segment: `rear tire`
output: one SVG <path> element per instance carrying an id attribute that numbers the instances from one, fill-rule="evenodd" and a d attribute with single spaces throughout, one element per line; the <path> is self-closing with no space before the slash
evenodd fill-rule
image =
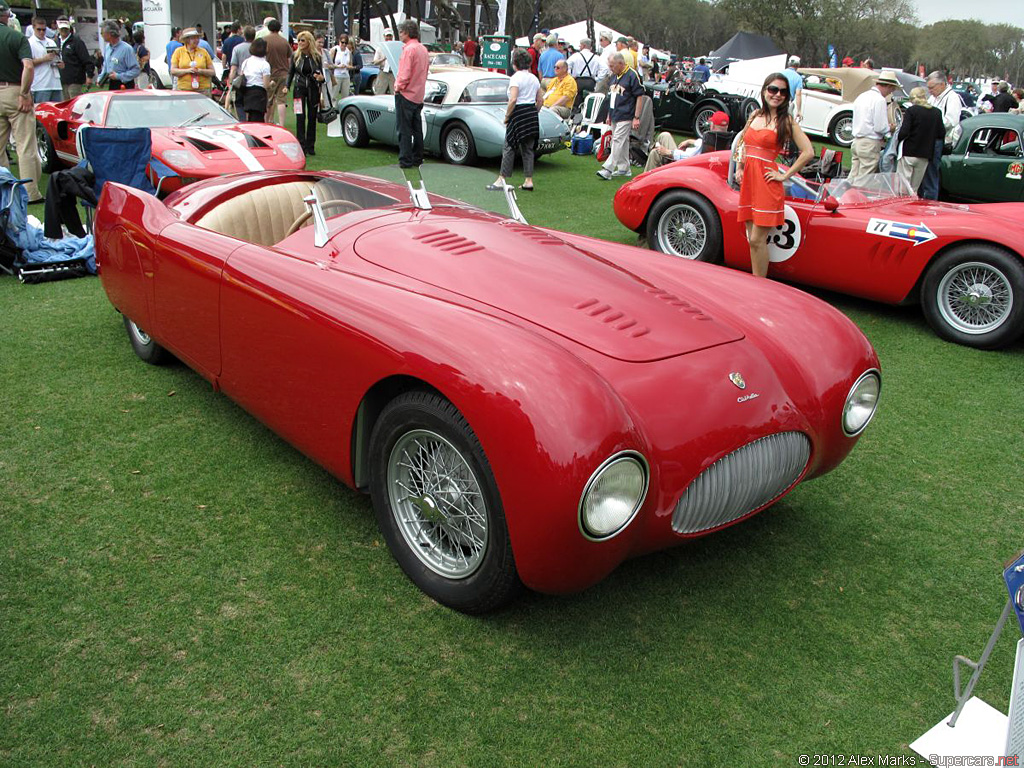
<path id="1" fill-rule="evenodd" d="M 369 142 L 369 137 L 364 118 L 359 109 L 355 107 L 349 107 L 343 112 L 342 121 L 343 136 L 345 141 L 349 146 L 359 148 L 367 146 Z"/>
<path id="2" fill-rule="evenodd" d="M 647 238 L 650 248 L 671 255 L 691 260 L 718 264 L 722 261 L 722 228 L 717 212 L 707 199 L 689 190 L 676 190 L 664 194 L 656 200 L 647 217 Z"/>
<path id="3" fill-rule="evenodd" d="M 41 165 L 42 172 L 49 174 L 57 170 L 60 166 L 58 159 L 57 159 L 54 146 L 45 128 L 41 122 L 36 121 L 37 154 Z"/>
<path id="4" fill-rule="evenodd" d="M 463 122 L 454 122 L 445 128 L 441 138 L 441 155 L 445 161 L 454 165 L 471 165 L 477 160 L 477 153 L 472 133 Z"/>
<path id="5" fill-rule="evenodd" d="M 129 340 L 133 350 L 138 357 L 145 362 L 154 365 L 158 365 L 164 362 L 170 354 L 158 344 L 143 330 L 133 321 L 124 315 L 123 320 Z"/>
<path id="6" fill-rule="evenodd" d="M 1024 334 L 1024 265 L 1020 257 L 993 246 L 976 244 L 957 247 L 942 255 L 929 267 L 922 285 L 922 308 L 926 319 L 937 335 L 945 340 L 981 349 L 995 349 L 1012 343 Z"/>
<path id="7" fill-rule="evenodd" d="M 710 120 L 713 114 L 718 111 L 722 111 L 729 115 L 729 109 L 722 103 L 715 101 L 706 101 L 698 104 L 693 113 L 693 117 L 690 131 L 703 140 L 704 133 L 710 130 Z"/>
<path id="8" fill-rule="evenodd" d="M 756 99 L 750 97 L 746 97 L 741 102 L 739 106 L 739 114 L 744 126 L 746 124 L 752 114 L 762 107 Z"/>
<path id="9" fill-rule="evenodd" d="M 490 611 L 511 600 L 521 589 L 500 496 L 484 451 L 468 423 L 453 404 L 433 392 L 415 391 L 398 396 L 384 408 L 372 431 L 370 446 L 370 490 L 378 525 L 396 561 L 408 577 L 431 598 L 458 611 L 474 614 Z"/>

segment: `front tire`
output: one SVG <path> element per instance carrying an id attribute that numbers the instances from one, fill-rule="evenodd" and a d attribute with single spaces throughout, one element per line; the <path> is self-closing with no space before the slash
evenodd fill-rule
<path id="1" fill-rule="evenodd" d="M 456 122 L 446 128 L 441 138 L 441 153 L 444 160 L 454 165 L 471 165 L 477 160 L 477 152 L 472 134 L 464 123 Z"/>
<path id="2" fill-rule="evenodd" d="M 449 402 L 435 393 L 416 391 L 401 395 L 386 406 L 374 426 L 370 443 L 370 489 L 378 525 L 395 559 L 411 581 L 434 600 L 464 613 L 484 613 L 505 604 L 521 589 L 499 493 L 483 449 L 463 415 Z"/>
<path id="3" fill-rule="evenodd" d="M 42 172 L 49 174 L 59 169 L 59 164 L 56 155 L 54 146 L 45 128 L 41 122 L 37 121 L 36 126 L 37 153 L 41 166 Z"/>
<path id="4" fill-rule="evenodd" d="M 836 117 L 832 122 L 829 128 L 829 137 L 831 142 L 836 145 L 846 148 L 852 147 L 853 135 L 853 122 L 852 113 L 848 113 L 844 112 Z"/>
<path id="5" fill-rule="evenodd" d="M 344 112 L 342 116 L 342 127 L 344 140 L 349 146 L 359 148 L 367 146 L 369 142 L 369 137 L 364 118 L 359 109 L 355 107 L 349 107 Z"/>
<path id="6" fill-rule="evenodd" d="M 981 349 L 995 349 L 1012 343 L 1024 333 L 1024 265 L 1020 258 L 994 246 L 978 244 L 957 247 L 942 255 L 929 267 L 922 285 L 922 307 L 926 319 L 938 336 L 949 341 Z"/>
<path id="7" fill-rule="evenodd" d="M 663 195 L 656 200 L 649 213 L 647 220 L 647 239 L 650 247 L 663 253 L 691 260 L 713 263 L 719 263 L 722 258 L 722 229 L 718 214 L 706 198 L 687 190 L 676 190 Z"/>
<path id="8" fill-rule="evenodd" d="M 167 351 L 153 340 L 150 336 L 133 321 L 124 315 L 123 320 L 130 343 L 135 354 L 143 361 L 153 365 L 158 365 L 164 362 L 169 357 Z"/>
<path id="9" fill-rule="evenodd" d="M 745 97 L 741 102 L 739 106 L 739 113 L 743 123 L 745 126 L 753 113 L 761 108 L 760 104 L 756 99 L 749 97 Z"/>

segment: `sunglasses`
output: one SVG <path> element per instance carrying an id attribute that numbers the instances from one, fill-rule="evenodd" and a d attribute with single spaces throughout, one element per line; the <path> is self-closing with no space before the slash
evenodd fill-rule
<path id="1" fill-rule="evenodd" d="M 789 92 L 787 88 L 781 88 L 774 85 L 770 85 L 765 89 L 768 94 L 773 95 L 778 95 L 780 94 L 784 96 L 788 95 Z"/>

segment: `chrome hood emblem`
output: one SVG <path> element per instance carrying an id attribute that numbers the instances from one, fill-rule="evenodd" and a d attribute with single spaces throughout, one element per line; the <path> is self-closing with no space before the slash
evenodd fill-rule
<path id="1" fill-rule="evenodd" d="M 737 387 L 742 390 L 746 388 L 746 383 L 742 375 L 738 372 L 730 372 L 729 377 L 730 381 Z"/>

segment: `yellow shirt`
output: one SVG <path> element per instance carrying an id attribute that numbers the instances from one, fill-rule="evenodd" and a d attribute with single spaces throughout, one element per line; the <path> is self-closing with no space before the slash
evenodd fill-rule
<path id="1" fill-rule="evenodd" d="M 635 53 L 629 48 L 627 47 L 617 52 L 622 55 L 627 68 L 635 70 L 637 69 L 637 62 Z"/>
<path id="2" fill-rule="evenodd" d="M 191 69 L 191 61 L 195 61 L 198 69 L 213 69 L 213 64 L 208 53 L 201 46 L 191 53 L 186 45 L 182 45 L 173 52 L 171 65 L 173 68 L 184 69 Z M 186 91 L 197 90 L 192 88 L 192 76 L 187 74 L 177 76 L 176 89 Z M 211 77 L 203 75 L 198 75 L 198 90 L 207 90 L 211 88 Z"/>
<path id="3" fill-rule="evenodd" d="M 560 79 L 556 78 L 552 80 L 545 94 L 544 101 L 545 106 L 551 107 L 564 96 L 568 96 L 568 100 L 562 105 L 570 109 L 572 108 L 577 94 L 577 85 L 575 80 L 571 75 L 567 75 Z"/>

